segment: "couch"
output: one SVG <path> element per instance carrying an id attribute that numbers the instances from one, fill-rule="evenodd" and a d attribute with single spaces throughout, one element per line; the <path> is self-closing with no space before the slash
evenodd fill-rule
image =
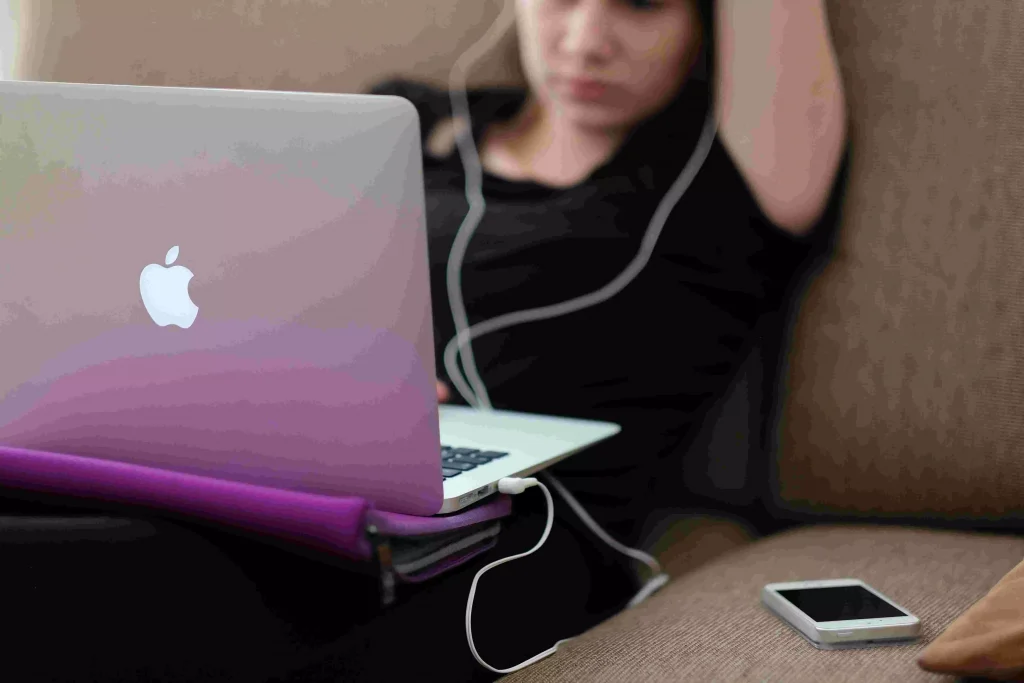
<path id="1" fill-rule="evenodd" d="M 848 94 L 853 154 L 842 224 L 831 258 L 801 287 L 790 308 L 766 321 L 758 345 L 715 410 L 680 474 L 680 513 L 652 522 L 648 545 L 665 561 L 674 579 L 652 599 L 601 624 L 527 670 L 508 676 L 509 681 L 932 681 L 955 680 L 920 670 L 915 656 L 1024 557 L 1024 259 L 1024 49 L 1024 5 L 1004 0 L 829 0 L 830 20 Z M 443 0 L 338 2 L 326 0 L 136 0 L 132 3 L 26 0 L 12 3 L 20 40 L 13 73 L 16 79 L 354 92 L 395 73 L 442 83 L 455 57 L 481 36 L 500 8 L 497 2 Z M 759 606 L 759 589 L 767 582 L 849 576 L 862 578 L 921 616 L 924 634 L 920 645 L 840 652 L 817 651 Z M 479 84 L 516 77 L 499 55 L 470 80 Z"/>

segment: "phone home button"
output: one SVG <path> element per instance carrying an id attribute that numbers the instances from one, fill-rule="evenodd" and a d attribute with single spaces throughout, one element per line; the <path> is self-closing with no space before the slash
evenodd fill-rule
<path id="1" fill-rule="evenodd" d="M 843 638 L 848 637 L 853 635 L 854 631 L 850 630 L 845 630 L 847 631 L 839 631 L 836 633 L 837 637 Z"/>

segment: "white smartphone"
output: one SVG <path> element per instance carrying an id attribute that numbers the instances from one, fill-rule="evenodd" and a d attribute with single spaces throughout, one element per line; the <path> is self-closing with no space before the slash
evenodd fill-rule
<path id="1" fill-rule="evenodd" d="M 898 644 L 912 642 L 920 636 L 920 619 L 859 579 L 831 579 L 768 584 L 762 589 L 762 604 L 819 649 L 846 649 Z"/>

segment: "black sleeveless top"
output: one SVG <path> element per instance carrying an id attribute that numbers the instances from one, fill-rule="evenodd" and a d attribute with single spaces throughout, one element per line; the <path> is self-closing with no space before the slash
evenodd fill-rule
<path id="1" fill-rule="evenodd" d="M 633 536 L 660 477 L 676 486 L 681 480 L 679 459 L 711 405 L 724 394 L 749 349 L 753 330 L 762 315 L 779 308 L 792 284 L 826 252 L 837 221 L 848 161 L 844 162 L 825 213 L 806 236 L 796 236 L 773 224 L 763 212 L 717 136 L 708 158 L 667 221 L 651 259 L 637 278 L 609 301 L 557 319 L 523 324 L 473 340 L 476 363 L 495 408 L 614 421 L 623 426 L 621 434 L 552 468 L 598 522 L 625 537 Z M 613 157 L 577 186 L 562 190 L 527 181 L 510 181 L 485 172 L 483 186 L 487 209 L 465 254 L 462 276 L 464 302 L 471 325 L 511 312 L 557 303 L 595 291 L 615 278 L 634 259 L 656 207 L 695 149 L 709 104 L 707 82 L 694 80 L 662 112 L 637 128 Z M 467 212 L 463 167 L 457 151 L 438 159 L 423 152 L 437 369 L 439 378 L 449 383 L 441 353 L 455 332 L 446 286 L 446 265 L 454 237 Z M 418 83 L 392 79 L 371 92 L 406 97 L 419 111 L 424 144 L 437 122 L 452 115 L 448 92 Z M 514 116 L 526 98 L 524 90 L 492 87 L 468 92 L 474 137 L 478 144 L 487 124 Z"/>

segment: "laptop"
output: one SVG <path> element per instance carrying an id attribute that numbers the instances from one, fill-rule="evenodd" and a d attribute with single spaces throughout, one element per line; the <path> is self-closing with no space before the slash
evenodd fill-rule
<path id="1" fill-rule="evenodd" d="M 409 101 L 385 96 L 5 81 L 0 88 L 0 445 L 116 460 L 250 483 L 329 495 L 365 497 L 379 509 L 424 516 L 455 512 L 494 493 L 502 477 L 530 475 L 619 432 L 617 424 L 437 404 L 419 120 Z"/>

